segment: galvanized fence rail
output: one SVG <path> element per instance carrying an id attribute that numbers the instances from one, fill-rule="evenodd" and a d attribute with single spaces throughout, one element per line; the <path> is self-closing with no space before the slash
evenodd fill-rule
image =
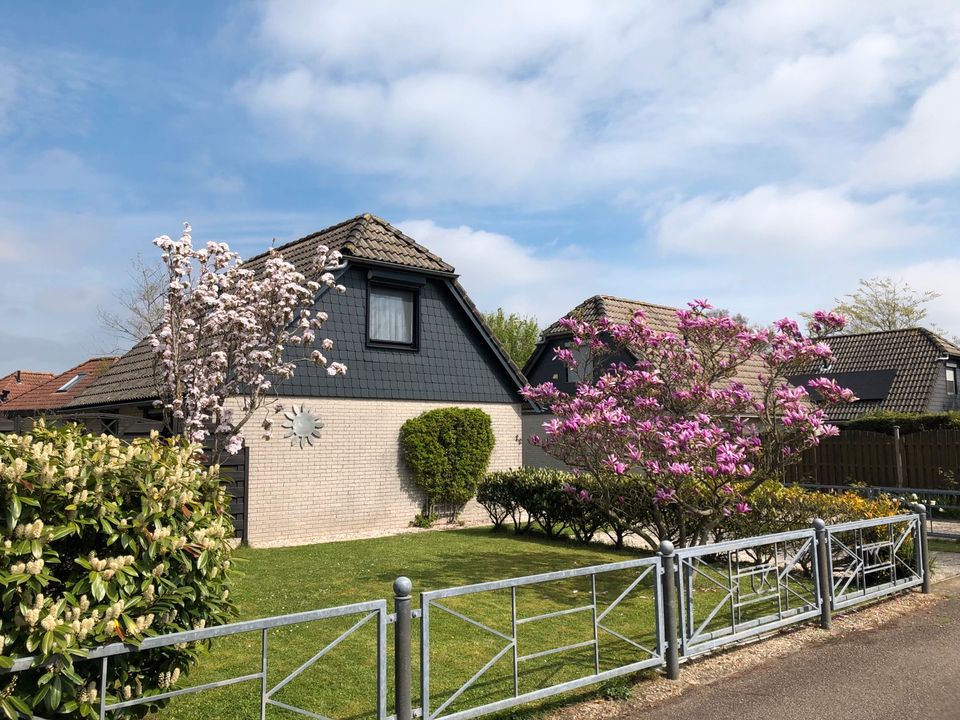
<path id="1" fill-rule="evenodd" d="M 394 583 L 395 613 L 389 614 L 384 599 L 145 638 L 138 647 L 117 643 L 92 649 L 83 660 L 100 660 L 98 709 L 101 720 L 114 711 L 246 682 L 259 682 L 259 720 L 266 720 L 270 707 L 321 720 L 330 720 L 319 713 L 278 700 L 275 696 L 362 627 L 376 621 L 375 720 L 467 720 L 649 668 L 662 667 L 669 678 L 678 678 L 680 662 L 709 651 L 819 617 L 821 628 L 831 628 L 831 612 L 915 587 L 931 590 L 924 505 L 915 505 L 915 513 L 827 526 L 819 519 L 808 529 L 675 550 L 666 540 L 652 557 L 422 592 L 420 610 L 411 608 L 413 583 L 403 576 Z M 108 695 L 109 659 L 131 653 L 255 632 L 260 633 L 260 671 L 147 696 L 126 699 Z M 471 677 L 437 701 L 431 687 L 432 650 L 439 644 L 456 648 L 461 634 L 441 632 L 430 619 L 439 614 L 502 644 Z M 356 622 L 278 682 L 268 683 L 269 652 L 268 631 L 272 629 L 358 615 Z M 518 594 L 578 579 L 588 583 L 587 600 L 561 609 L 523 615 L 518 610 Z M 568 622 L 587 616 L 590 638 L 524 652 L 519 630 L 550 621 Z M 590 652 L 589 667 L 576 678 L 560 682 L 542 682 L 532 689 L 522 689 L 524 663 L 553 656 L 560 667 L 576 652 Z M 500 698 L 470 703 L 465 694 L 501 661 L 507 661 L 512 691 Z M 499 630 L 490 620 L 450 606 L 459 598 L 484 597 L 504 600 L 503 614 L 509 620 Z M 628 630 L 612 627 L 613 613 L 650 613 L 640 620 L 653 629 L 646 644 Z M 420 618 L 420 707 L 415 709 L 412 697 L 412 621 Z M 394 715 L 388 715 L 387 625 L 395 624 L 394 661 Z M 42 666 L 36 657 L 22 657 L 0 675 L 26 671 Z M 606 657 L 602 638 L 630 651 L 629 661 L 614 653 Z M 613 589 L 614 598 L 605 604 L 597 593 L 598 577 Z M 640 591 L 651 590 L 649 606 L 629 609 L 628 599 L 640 600 Z"/>
<path id="2" fill-rule="evenodd" d="M 421 593 L 421 712 L 424 720 L 464 720 L 519 705 L 662 664 L 664 639 L 661 618 L 663 614 L 660 577 L 662 570 L 659 556 L 621 562 L 431 591 Z M 432 704 L 431 681 L 432 614 L 437 611 L 450 615 L 501 640 L 505 644 L 475 674 L 434 708 Z M 593 671 L 579 678 L 525 692 L 520 692 L 521 664 L 535 659 L 591 647 L 593 654 Z M 590 578 L 589 602 L 560 610 L 521 617 L 517 613 L 517 590 L 575 578 Z M 582 613 L 590 613 L 593 638 L 523 654 L 518 636 L 518 627 L 555 618 L 568 617 Z M 654 602 L 652 617 L 656 629 L 654 647 L 648 647 L 605 624 L 605 619 L 649 577 L 652 581 Z M 503 632 L 448 606 L 440 600 L 510 590 L 510 631 Z M 512 696 L 451 712 L 446 712 L 459 698 L 509 652 L 512 656 Z M 601 645 L 600 636 L 605 633 L 632 647 L 643 655 L 641 659 L 601 671 Z M 616 598 L 604 607 L 598 601 L 596 576 L 619 571 L 635 571 Z"/>
<path id="3" fill-rule="evenodd" d="M 677 550 L 680 593 L 680 651 L 685 658 L 793 624 L 806 621 L 820 614 L 820 598 L 815 530 L 811 529 Z M 700 605 L 705 605 L 705 612 L 697 613 Z"/>
<path id="4" fill-rule="evenodd" d="M 377 632 L 377 671 L 375 695 L 378 720 L 386 720 L 386 629 L 388 618 L 386 600 L 372 601 L 204 628 L 145 638 L 138 646 L 115 643 L 91 650 L 82 660 L 100 660 L 100 677 L 98 697 L 98 711 L 100 719 L 104 720 L 108 713 L 136 706 L 155 703 L 175 697 L 247 682 L 260 681 L 260 720 L 266 719 L 268 705 L 320 720 L 329 720 L 321 714 L 274 699 L 274 695 L 310 668 L 341 643 L 370 621 L 376 618 Z M 123 700 L 108 697 L 109 662 L 111 658 L 180 644 L 204 641 L 253 632 L 260 632 L 260 668 L 258 672 L 245 674 L 175 690 Z M 271 686 L 267 678 L 269 659 L 268 630 L 361 614 L 358 621 L 293 671 Z M 39 666 L 35 657 L 17 658 L 9 670 L 0 672 L 23 672 Z M 44 720 L 35 716 L 32 720 Z"/>

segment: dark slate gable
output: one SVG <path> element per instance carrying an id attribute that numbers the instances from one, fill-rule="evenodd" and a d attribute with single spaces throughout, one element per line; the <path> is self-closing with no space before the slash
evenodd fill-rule
<path id="1" fill-rule="evenodd" d="M 366 293 L 368 268 L 353 263 L 339 280 L 348 290 L 342 294 L 327 292 L 322 296 L 315 309 L 329 312 L 330 319 L 319 336 L 333 339 L 334 349 L 327 354 L 330 359 L 347 364 L 346 377 L 330 378 L 323 369 L 308 364 L 299 366 L 294 378 L 277 386 L 280 395 L 297 396 L 417 400 L 449 402 L 520 402 L 517 383 L 491 352 L 483 335 L 459 303 L 452 282 L 446 278 L 419 275 L 423 284 L 420 293 L 420 334 L 418 350 L 368 347 L 366 343 Z"/>

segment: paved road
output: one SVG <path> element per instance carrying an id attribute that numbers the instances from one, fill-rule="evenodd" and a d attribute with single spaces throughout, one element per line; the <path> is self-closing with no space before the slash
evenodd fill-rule
<path id="1" fill-rule="evenodd" d="M 846 636 L 842 641 L 805 648 L 782 658 L 773 659 L 748 672 L 711 685 L 692 688 L 678 698 L 631 717 L 637 720 L 822 720 L 960 720 L 960 577 L 935 585 L 935 591 L 945 599 L 871 631 L 856 632 Z"/>

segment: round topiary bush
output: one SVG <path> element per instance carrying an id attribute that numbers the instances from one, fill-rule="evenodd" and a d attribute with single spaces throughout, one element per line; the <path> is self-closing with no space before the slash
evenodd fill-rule
<path id="1" fill-rule="evenodd" d="M 403 454 L 416 482 L 425 492 L 427 499 L 427 515 L 431 516 L 436 503 L 450 503 L 459 508 L 474 496 L 478 484 L 486 471 L 495 442 L 490 415 L 479 409 L 450 407 L 433 410 L 406 421 L 400 430 L 400 442 Z"/>
<path id="2" fill-rule="evenodd" d="M 8 669 L 16 657 L 37 656 L 45 667 L 0 677 L 0 717 L 36 714 L 44 716 L 97 717 L 99 662 L 82 660 L 87 649 L 118 641 L 136 644 L 144 637 L 224 623 L 233 616 L 227 580 L 233 524 L 216 469 L 203 467 L 198 447 L 179 440 L 139 439 L 127 444 L 112 436 L 87 434 L 76 424 L 49 429 L 40 423 L 30 435 L 0 435 L 0 666 Z M 171 647 L 112 658 L 106 688 L 111 699 L 137 697 L 170 688 L 196 661 L 199 647 Z M 126 712 L 148 712 L 147 704 Z"/>

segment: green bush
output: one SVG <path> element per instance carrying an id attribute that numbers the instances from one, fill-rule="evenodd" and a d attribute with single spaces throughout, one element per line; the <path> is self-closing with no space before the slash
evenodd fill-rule
<path id="1" fill-rule="evenodd" d="M 426 514 L 432 515 L 436 503 L 451 503 L 460 507 L 474 496 L 479 482 L 486 471 L 495 441 L 490 416 L 480 409 L 450 407 L 426 412 L 405 422 L 400 431 L 400 443 L 405 459 L 411 470 L 415 481 L 424 491 L 427 497 Z"/>
<path id="2" fill-rule="evenodd" d="M 893 435 L 893 426 L 899 426 L 901 434 L 907 434 L 932 430 L 949 429 L 960 429 L 960 412 L 927 413 L 923 414 L 879 411 L 861 416 L 851 421 L 845 426 L 844 430 L 864 430 L 884 433 Z"/>
<path id="3" fill-rule="evenodd" d="M 28 435 L 0 435 L 0 667 L 10 667 L 14 658 L 35 655 L 48 664 L 45 668 L 0 677 L 0 716 L 17 717 L 16 713 L 94 718 L 98 693 L 99 661 L 82 661 L 86 650 L 118 640 L 137 645 L 144 637 L 224 623 L 233 616 L 228 580 L 232 521 L 216 469 L 207 469 L 199 462 L 198 449 L 177 440 L 139 439 L 128 445 L 113 437 L 88 435 L 75 424 L 50 429 L 40 424 Z M 169 689 L 196 662 L 199 647 L 167 648 L 119 656 L 111 660 L 107 688 L 111 698 L 135 697 Z M 150 708 L 143 706 L 129 712 L 142 715 Z"/>
<path id="4" fill-rule="evenodd" d="M 596 501 L 596 490 L 592 483 L 583 478 L 561 470 L 528 467 L 514 470 L 491 473 L 481 483 L 477 493 L 478 500 L 486 509 L 495 527 L 500 527 L 508 516 L 513 520 L 514 530 L 519 533 L 525 532 L 534 521 L 549 536 L 558 536 L 569 530 L 579 542 L 591 542 L 598 531 L 611 529 L 611 519 Z"/>

